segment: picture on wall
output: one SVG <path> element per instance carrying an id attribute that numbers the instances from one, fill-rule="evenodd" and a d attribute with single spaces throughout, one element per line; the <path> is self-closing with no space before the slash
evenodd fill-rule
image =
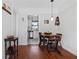
<path id="1" fill-rule="evenodd" d="M 11 15 L 11 9 L 8 3 L 8 0 L 4 0 L 6 1 L 2 3 L 2 9 L 6 12 Z"/>
<path id="2" fill-rule="evenodd" d="M 49 24 L 49 20 L 44 20 L 44 24 Z"/>

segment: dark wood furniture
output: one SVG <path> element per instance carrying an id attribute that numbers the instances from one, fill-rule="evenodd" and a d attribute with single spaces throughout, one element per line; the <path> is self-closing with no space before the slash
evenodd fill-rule
<path id="1" fill-rule="evenodd" d="M 61 42 L 62 36 L 62 34 L 61 33 L 57 33 L 55 34 L 61 37 L 57 39 L 61 40 L 59 42 L 61 48 L 62 46 Z"/>
<path id="2" fill-rule="evenodd" d="M 59 54 L 61 53 L 58 49 L 58 44 L 60 40 L 60 36 L 58 35 L 54 35 L 50 37 L 48 41 L 48 45 L 50 45 L 50 49 L 53 48 L 53 50 L 57 51 Z"/>
<path id="3" fill-rule="evenodd" d="M 48 38 L 48 40 L 47 47 L 49 51 L 52 50 L 56 50 L 59 54 L 60 52 L 58 49 L 58 42 L 62 40 L 59 40 L 62 38 L 58 35 L 57 35 L 49 34 L 51 35 L 46 34 L 42 34 L 43 37 Z"/>
<path id="4" fill-rule="evenodd" d="M 14 56 L 14 59 L 15 59 L 17 53 L 17 59 L 18 59 L 18 38 L 17 37 L 14 37 L 14 38 L 6 38 L 6 39 L 4 39 L 5 40 L 5 59 L 9 58 L 7 56 L 11 57 L 11 56 Z M 12 43 L 12 42 L 14 42 Z M 13 43 L 15 43 L 13 44 Z"/>
<path id="5" fill-rule="evenodd" d="M 48 42 L 47 41 L 44 36 L 43 36 L 41 32 L 39 32 L 39 40 L 40 38 L 39 47 L 41 45 L 46 46 L 44 45 Z"/>

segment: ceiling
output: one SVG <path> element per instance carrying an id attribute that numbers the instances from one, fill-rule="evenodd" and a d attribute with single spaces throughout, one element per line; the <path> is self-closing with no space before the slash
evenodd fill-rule
<path id="1" fill-rule="evenodd" d="M 14 0 L 14 3 L 16 4 L 14 4 L 17 9 L 20 8 L 50 8 L 51 7 L 51 3 L 50 0 Z M 59 10 L 61 9 L 65 9 L 69 7 L 70 5 L 74 5 L 74 2 L 76 2 L 76 0 L 54 0 L 53 4 L 53 8 L 54 7 Z"/>
<path id="2" fill-rule="evenodd" d="M 50 1 L 51 0 L 14 0 L 15 2 L 15 6 L 21 8 L 49 8 L 51 4 Z M 55 5 L 53 6 L 61 6 L 69 3 L 69 4 L 76 1 L 77 0 L 54 0 L 53 4 Z"/>
<path id="3" fill-rule="evenodd" d="M 48 8 L 50 5 L 50 0 L 15 0 L 15 3 L 16 7 L 23 8 Z"/>
<path id="4" fill-rule="evenodd" d="M 49 8 L 51 4 L 50 0 L 15 0 L 15 3 L 16 7 L 23 8 Z M 56 7 L 61 5 L 67 1 L 68 0 L 54 0 L 53 5 L 56 6 Z"/>
<path id="5" fill-rule="evenodd" d="M 50 8 L 51 7 L 51 3 L 50 0 L 7 0 L 12 3 L 9 5 L 13 5 L 14 3 L 14 7 L 19 8 Z M 77 1 L 75 0 L 54 0 L 53 5 L 54 7 L 59 8 L 60 8 L 71 5 L 72 4 Z M 1 0 L 4 1 L 6 0 Z"/>

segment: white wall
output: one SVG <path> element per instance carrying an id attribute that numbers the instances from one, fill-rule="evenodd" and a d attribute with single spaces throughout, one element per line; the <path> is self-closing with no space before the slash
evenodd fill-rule
<path id="1" fill-rule="evenodd" d="M 15 26 L 15 16 L 13 14 L 13 0 L 8 0 L 8 5 L 10 6 L 12 15 L 9 15 L 6 11 L 2 10 L 2 59 L 5 59 L 5 49 L 4 45 L 5 47 L 4 43 L 4 39 L 9 35 L 14 35 L 14 37 L 16 33 L 14 32 L 16 31 Z M 5 1 L 6 0 L 2 0 L 3 4 Z"/>
<path id="2" fill-rule="evenodd" d="M 76 0 L 75 2 L 71 0 L 66 2 L 68 2 L 68 4 L 65 3 L 65 4 L 60 7 L 59 8 L 59 14 L 61 22 L 61 30 L 63 31 L 61 31 L 63 35 L 62 44 L 62 46 L 70 52 L 76 55 L 77 55 L 77 14 L 76 10 L 77 12 L 76 8 L 77 10 L 76 5 Z M 71 1 L 72 1 L 72 2 L 71 3 Z M 62 7 L 62 8 L 61 9 L 61 7 Z"/>
<path id="3" fill-rule="evenodd" d="M 16 19 L 17 20 L 16 25 L 16 36 L 18 36 L 19 40 L 19 45 L 26 45 L 27 43 L 27 24 L 26 15 L 20 14 L 21 13 L 17 14 Z M 24 21 L 21 19 L 24 18 Z"/>
<path id="4" fill-rule="evenodd" d="M 2 13 L 2 46 L 3 50 L 2 48 L 3 52 L 3 59 L 4 59 L 5 54 L 4 53 L 5 49 L 4 51 L 4 45 L 5 47 L 4 42 L 4 38 L 5 38 L 9 35 L 14 35 L 15 37 L 15 24 L 14 26 L 15 22 L 15 19 L 11 19 L 13 18 L 12 15 L 10 15 L 3 10 Z"/>

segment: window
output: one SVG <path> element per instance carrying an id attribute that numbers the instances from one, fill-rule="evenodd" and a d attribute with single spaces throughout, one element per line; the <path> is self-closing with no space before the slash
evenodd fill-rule
<path id="1" fill-rule="evenodd" d="M 38 20 L 36 21 L 32 21 L 32 29 L 34 30 L 38 30 Z"/>

